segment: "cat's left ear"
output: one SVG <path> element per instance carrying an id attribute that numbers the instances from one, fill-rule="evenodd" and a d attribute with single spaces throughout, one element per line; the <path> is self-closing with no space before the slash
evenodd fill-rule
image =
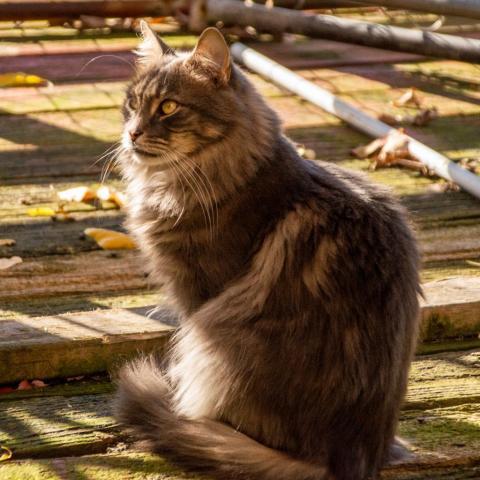
<path id="1" fill-rule="evenodd" d="M 220 80 L 224 83 L 228 83 L 231 73 L 231 61 L 229 48 L 223 36 L 218 29 L 211 27 L 203 31 L 192 54 L 192 59 L 201 61 L 205 60 L 213 66 Z"/>
<path id="2" fill-rule="evenodd" d="M 148 65 L 156 63 L 163 55 L 167 54 L 174 55 L 174 51 L 164 42 L 161 39 L 144 20 L 141 20 L 140 25 L 142 41 L 135 53 L 139 56 L 139 64 Z"/>

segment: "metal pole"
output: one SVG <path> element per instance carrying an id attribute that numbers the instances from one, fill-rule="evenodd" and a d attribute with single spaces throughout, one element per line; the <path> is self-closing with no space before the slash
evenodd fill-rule
<path id="1" fill-rule="evenodd" d="M 337 17 L 329 15 L 318 15 L 275 7 L 269 8 L 256 4 L 246 5 L 242 2 L 234 0 L 208 0 L 207 7 L 207 20 L 212 22 L 220 21 L 228 25 L 252 26 L 261 31 L 296 33 L 315 38 L 321 38 L 399 51 L 409 52 L 424 55 L 480 63 L 480 40 L 405 28 L 389 26 Z"/>
<path id="2" fill-rule="evenodd" d="M 355 0 L 357 3 L 368 5 L 376 5 L 386 7 L 391 7 L 406 10 L 413 10 L 438 14 L 442 15 L 459 16 L 469 18 L 475 18 L 480 19 L 480 0 Z"/>
<path id="3" fill-rule="evenodd" d="M 231 47 L 233 58 L 242 63 L 253 71 L 294 93 L 343 120 L 357 129 L 373 137 L 383 137 L 396 129 L 372 117 L 327 91 L 252 49 L 240 43 L 234 43 Z M 412 155 L 440 176 L 459 185 L 474 196 L 480 199 L 480 177 L 452 162 L 447 158 L 429 147 L 414 139 L 409 136 L 409 150 Z"/>

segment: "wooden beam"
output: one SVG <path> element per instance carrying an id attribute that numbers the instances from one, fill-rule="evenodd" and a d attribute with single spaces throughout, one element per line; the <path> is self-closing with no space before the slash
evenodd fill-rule
<path id="1" fill-rule="evenodd" d="M 140 308 L 127 310 L 119 309 L 94 311 L 35 318 L 0 321 L 0 384 L 16 381 L 23 379 L 64 377 L 101 372 L 115 367 L 120 362 L 141 352 L 146 353 L 161 350 L 173 331 L 174 318 L 169 310 L 162 309 L 151 315 L 147 314 L 154 308 Z"/>
<path id="2" fill-rule="evenodd" d="M 356 0 L 356 4 L 375 5 L 391 8 L 398 8 L 404 10 L 412 10 L 438 14 L 441 15 L 446 15 L 480 19 L 480 2 L 477 0 Z"/>
<path id="3" fill-rule="evenodd" d="M 155 0 L 79 0 L 61 1 L 39 0 L 8 0 L 0 2 L 0 21 L 13 20 L 28 20 L 58 18 L 78 18 L 83 15 L 102 17 L 129 17 L 158 16 L 168 16 L 173 14 L 176 6 L 182 3 L 187 3 L 181 0 L 174 2 Z"/>
<path id="4" fill-rule="evenodd" d="M 73 19 L 83 16 L 92 16 L 109 18 L 174 16 L 180 10 L 185 11 L 189 9 L 191 0 L 106 0 L 62 0 L 58 1 L 44 0 L 5 0 L 0 2 L 0 21 L 50 19 L 56 18 Z M 299 9 L 323 9 L 353 7 L 359 6 L 356 2 L 345 0 L 276 0 L 275 4 L 284 8 Z M 254 0 L 258 3 L 265 3 L 265 0 Z"/>
<path id="5" fill-rule="evenodd" d="M 115 366 L 121 358 L 129 357 L 140 351 L 151 351 L 162 347 L 173 331 L 176 324 L 176 316 L 164 306 L 150 316 L 148 312 L 154 311 L 154 306 L 141 308 L 101 310 L 43 317 L 23 318 L 0 321 L 0 384 L 27 378 L 45 378 L 76 375 L 104 371 Z M 478 313 L 480 306 L 480 277 L 447 280 L 425 284 L 424 288 L 427 299 L 422 306 L 422 321 L 421 332 L 423 340 L 436 341 L 453 337 L 474 335 L 480 331 L 480 320 Z"/>
<path id="6" fill-rule="evenodd" d="M 208 0 L 207 19 L 212 22 L 221 21 L 227 25 L 253 26 L 259 31 L 278 33 L 286 32 L 299 34 L 314 38 L 321 38 L 385 49 L 408 52 L 429 56 L 480 63 L 480 40 L 405 28 L 384 25 L 326 15 L 309 14 L 276 7 L 269 8 L 259 5 L 246 5 L 235 0 Z"/>

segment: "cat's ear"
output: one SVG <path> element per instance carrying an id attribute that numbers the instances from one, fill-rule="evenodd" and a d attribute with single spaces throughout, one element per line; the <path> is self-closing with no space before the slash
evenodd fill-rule
<path id="1" fill-rule="evenodd" d="M 161 39 L 144 20 L 141 20 L 140 25 L 142 39 L 141 43 L 135 52 L 139 57 L 139 63 L 143 65 L 148 65 L 154 63 L 165 54 L 175 55 L 174 51 L 164 42 Z"/>
<path id="2" fill-rule="evenodd" d="M 195 60 L 206 60 L 209 64 L 213 65 L 219 78 L 222 82 L 227 83 L 230 78 L 231 72 L 231 61 L 229 48 L 223 36 L 218 29 L 211 27 L 204 30 L 200 37 L 191 57 Z"/>

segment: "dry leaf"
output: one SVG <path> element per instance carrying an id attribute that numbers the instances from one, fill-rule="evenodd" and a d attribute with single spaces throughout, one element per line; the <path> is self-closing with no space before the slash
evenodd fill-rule
<path id="1" fill-rule="evenodd" d="M 17 388 L 17 390 L 21 391 L 26 390 L 30 390 L 33 388 L 29 381 L 28 380 L 24 380 L 20 382 Z"/>
<path id="2" fill-rule="evenodd" d="M 80 186 L 57 192 L 57 195 L 60 200 L 68 202 L 82 202 L 90 200 L 95 199 L 96 195 L 95 191 L 85 186 Z"/>
<path id="3" fill-rule="evenodd" d="M 115 249 L 132 249 L 136 248 L 136 244 L 132 238 L 126 234 L 116 231 L 98 228 L 88 228 L 84 231 L 85 235 L 86 235 L 94 239 L 100 247 L 107 250 Z"/>
<path id="4" fill-rule="evenodd" d="M 33 75 L 20 72 L 15 72 L 9 73 L 0 74 L 0 88 L 13 87 L 20 87 L 31 86 L 35 87 L 48 85 L 52 83 L 47 80 L 36 75 Z"/>
<path id="5" fill-rule="evenodd" d="M 384 145 L 386 141 L 386 137 L 376 139 L 367 145 L 357 147 L 351 151 L 354 156 L 361 159 L 365 159 L 371 156 L 380 150 Z"/>
<path id="6" fill-rule="evenodd" d="M 411 123 L 416 126 L 424 126 L 428 124 L 432 120 L 437 118 L 438 116 L 438 110 L 435 106 L 430 108 L 422 109 L 418 114 L 414 116 Z"/>
<path id="7" fill-rule="evenodd" d="M 7 447 L 2 445 L 0 445 L 0 450 L 2 450 L 4 452 L 0 454 L 0 462 L 8 460 L 11 458 L 12 458 L 13 454 L 11 450 Z"/>
<path id="8" fill-rule="evenodd" d="M 33 387 L 36 388 L 43 388 L 48 386 L 48 384 L 44 383 L 42 380 L 36 379 L 30 382 Z"/>
<path id="9" fill-rule="evenodd" d="M 97 189 L 96 195 L 98 199 L 105 201 L 111 201 L 116 204 L 119 208 L 123 208 L 126 203 L 126 197 L 123 193 L 119 192 L 112 188 L 107 186 L 102 186 Z"/>
<path id="10" fill-rule="evenodd" d="M 0 258 L 0 270 L 5 270 L 10 268 L 20 263 L 22 263 L 22 258 L 17 256 L 12 256 L 14 257 L 6 258 Z"/>
<path id="11" fill-rule="evenodd" d="M 397 107 L 414 106 L 420 108 L 422 103 L 422 100 L 418 94 L 416 89 L 412 87 L 403 94 L 397 100 L 393 101 L 393 105 Z"/>
<path id="12" fill-rule="evenodd" d="M 9 247 L 10 246 L 14 246 L 16 243 L 17 242 L 13 239 L 0 239 L 0 247 L 5 246 Z"/>
<path id="13" fill-rule="evenodd" d="M 377 162 L 382 165 L 389 165 L 394 163 L 396 159 L 408 159 L 410 155 L 408 148 L 409 138 L 400 130 L 391 131 L 385 138 L 385 142 L 378 155 Z"/>
<path id="14" fill-rule="evenodd" d="M 39 207 L 37 208 L 32 208 L 27 210 L 28 215 L 33 217 L 40 216 L 46 216 L 50 217 L 55 215 L 56 211 L 49 207 Z"/>

